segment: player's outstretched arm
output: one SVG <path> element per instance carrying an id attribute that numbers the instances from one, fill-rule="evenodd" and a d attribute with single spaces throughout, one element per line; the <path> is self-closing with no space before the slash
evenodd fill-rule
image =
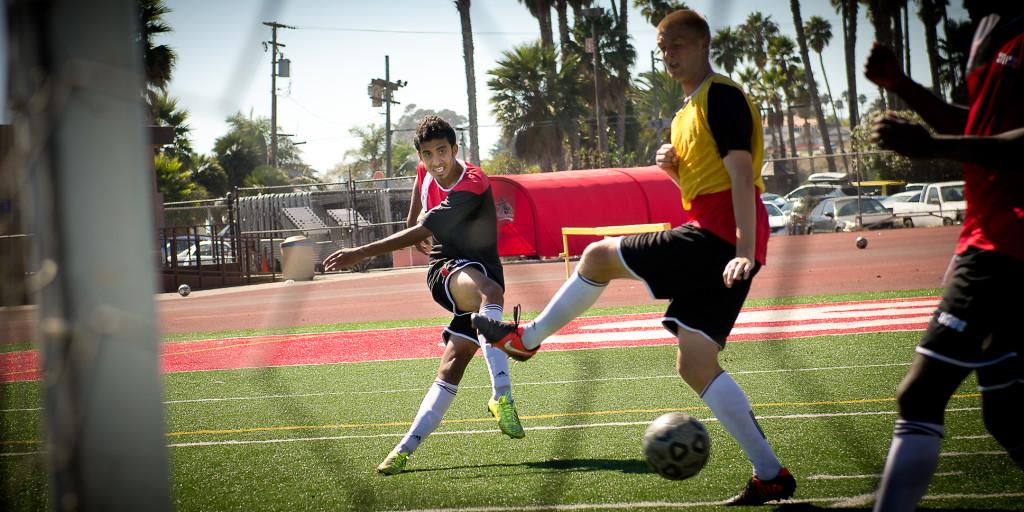
<path id="1" fill-rule="evenodd" d="M 933 92 L 914 81 L 901 70 L 896 57 L 890 48 L 875 41 L 867 60 L 864 71 L 867 78 L 879 86 L 898 95 L 931 126 L 939 133 L 957 135 L 963 133 L 967 120 L 968 110 L 964 107 L 947 103 L 933 94 Z"/>
<path id="2" fill-rule="evenodd" d="M 995 169 L 1004 169 L 1019 168 L 1020 155 L 1024 152 L 1024 127 L 993 136 L 933 135 L 919 124 L 889 115 L 876 121 L 872 138 L 879 146 L 912 158 L 941 158 L 978 164 Z"/>
<path id="3" fill-rule="evenodd" d="M 328 256 L 324 261 L 325 270 L 330 271 L 340 270 L 351 266 L 365 259 L 413 245 L 432 235 L 429 229 L 417 224 L 412 227 L 404 229 L 385 238 L 359 247 L 341 249 Z"/>

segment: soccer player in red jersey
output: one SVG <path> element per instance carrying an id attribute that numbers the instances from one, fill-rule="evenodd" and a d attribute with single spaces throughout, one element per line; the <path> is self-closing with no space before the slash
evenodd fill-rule
<path id="1" fill-rule="evenodd" d="M 897 393 L 898 417 L 875 505 L 876 511 L 913 511 L 925 493 L 937 466 L 944 432 L 944 411 L 950 398 L 969 373 L 976 370 L 986 428 L 1024 470 L 1024 431 L 1015 417 L 1024 402 L 1024 361 L 1017 317 L 1024 308 L 1024 169 L 1020 155 L 1024 154 L 1024 5 L 1020 2 L 967 2 L 967 10 L 987 9 L 974 35 L 967 68 L 968 107 L 948 104 L 902 73 L 890 49 L 876 44 L 866 64 L 865 75 L 879 86 L 897 93 L 939 133 L 934 135 L 920 125 L 887 116 L 876 122 L 874 137 L 881 147 L 912 157 L 953 159 L 963 162 L 967 209 L 954 257 L 947 273 L 944 296 L 916 350 L 915 358 Z"/>
<path id="2" fill-rule="evenodd" d="M 402 472 L 409 457 L 429 434 L 435 430 L 454 398 L 465 370 L 479 347 L 483 349 L 492 382 L 492 397 L 487 404 L 488 410 L 497 418 L 499 429 L 512 438 L 526 437 L 512 399 L 508 357 L 504 352 L 481 341 L 471 323 L 470 314 L 475 311 L 488 318 L 502 319 L 504 286 L 503 270 L 497 251 L 497 223 L 492 191 L 486 175 L 477 166 L 455 159 L 458 150 L 454 129 L 438 116 L 426 116 L 417 128 L 414 143 L 421 161 L 417 168 L 417 179 L 407 220 L 408 228 L 378 241 L 360 247 L 337 250 L 325 259 L 324 266 L 329 271 L 348 267 L 364 259 L 414 245 L 426 252 L 427 239 L 432 237 L 427 281 L 435 302 L 454 314 L 451 324 L 442 332 L 445 346 L 435 381 L 425 397 L 409 431 L 377 468 L 378 472 L 387 475 Z"/>

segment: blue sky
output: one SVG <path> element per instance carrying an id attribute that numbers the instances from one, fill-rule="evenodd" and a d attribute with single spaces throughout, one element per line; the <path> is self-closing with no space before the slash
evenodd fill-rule
<path id="1" fill-rule="evenodd" d="M 372 107 L 366 91 L 370 79 L 384 76 L 384 55 L 390 55 L 391 79 L 408 81 L 408 85 L 397 92 L 393 121 L 408 104 L 436 110 L 450 109 L 466 116 L 468 112 L 459 16 L 451 0 L 263 0 L 165 0 L 172 12 L 165 17 L 173 32 L 156 40 L 173 48 L 178 56 L 169 90 L 189 112 L 195 150 L 210 153 L 215 139 L 227 132 L 226 117 L 235 112 L 270 118 L 270 56 L 260 43 L 270 39 L 270 29 L 262 21 L 275 21 L 299 28 L 279 31 L 286 58 L 291 59 L 291 78 L 278 80 L 278 119 L 282 132 L 295 135 L 306 162 L 323 172 L 343 160 L 345 152 L 357 146 L 349 128 L 384 123 L 383 109 Z M 487 70 L 493 69 L 503 50 L 539 38 L 538 24 L 519 0 L 474 0 L 471 10 L 474 33 L 481 153 L 485 159 L 501 133 L 490 112 Z M 785 34 L 794 35 L 789 0 L 732 1 L 728 0 L 688 0 L 689 6 L 705 15 L 713 29 L 741 23 L 755 9 L 772 16 Z M 835 94 L 845 89 L 841 26 L 827 0 L 802 0 L 803 21 L 815 14 L 827 18 L 833 24 L 833 42 L 825 51 L 826 70 Z M 630 31 L 637 54 L 635 74 L 650 69 L 650 52 L 655 49 L 653 28 L 630 3 Z M 915 80 L 929 85 L 922 25 L 911 15 L 912 70 Z M 857 49 L 859 71 L 870 47 L 872 31 L 862 7 Z M 872 98 L 878 93 L 861 77 L 858 91 Z M 965 18 L 958 1 L 954 0 L 953 18 Z M 824 89 L 815 55 L 811 54 L 817 79 Z M 597 0 L 596 5 L 609 9 L 612 0 Z"/>

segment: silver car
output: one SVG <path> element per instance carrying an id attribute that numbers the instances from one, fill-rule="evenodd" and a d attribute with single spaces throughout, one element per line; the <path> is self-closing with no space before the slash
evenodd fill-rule
<path id="1" fill-rule="evenodd" d="M 867 197 L 834 197 L 821 200 L 809 213 L 805 226 L 806 234 L 829 232 L 852 231 L 860 229 L 883 229 L 897 226 L 897 219 L 891 208 L 886 208 L 878 200 Z"/>

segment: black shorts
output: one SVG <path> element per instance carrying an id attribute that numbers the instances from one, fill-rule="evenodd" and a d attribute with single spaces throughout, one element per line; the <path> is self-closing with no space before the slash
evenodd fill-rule
<path id="1" fill-rule="evenodd" d="M 454 314 L 453 318 L 449 325 L 444 331 L 443 338 L 446 343 L 450 340 L 451 336 L 458 336 L 479 345 L 476 330 L 472 327 L 470 314 L 474 311 L 459 311 L 451 294 L 448 286 L 450 277 L 458 271 L 468 266 L 476 266 L 487 276 L 486 269 L 481 263 L 465 259 L 438 259 L 430 262 L 427 273 L 427 283 L 435 302 Z"/>
<path id="2" fill-rule="evenodd" d="M 1021 338 L 1016 316 L 1024 309 L 1024 299 L 1021 294 L 1024 289 L 1024 262 L 996 252 L 970 248 L 962 254 L 954 257 L 947 280 L 944 295 L 917 349 L 919 354 L 961 367 L 978 370 L 979 388 L 984 390 L 1008 386 L 1024 377 L 1024 363 L 1021 354 Z"/>
<path id="3" fill-rule="evenodd" d="M 701 333 L 724 348 L 726 341 L 749 291 L 751 281 L 761 267 L 756 263 L 749 279 L 735 282 L 730 289 L 725 286 L 722 275 L 726 266 L 736 255 L 736 247 L 708 231 L 685 224 L 671 230 L 626 236 L 619 240 L 619 252 L 623 262 L 634 275 L 645 282 L 653 297 L 671 300 L 661 324 L 675 335 L 680 328 Z"/>

